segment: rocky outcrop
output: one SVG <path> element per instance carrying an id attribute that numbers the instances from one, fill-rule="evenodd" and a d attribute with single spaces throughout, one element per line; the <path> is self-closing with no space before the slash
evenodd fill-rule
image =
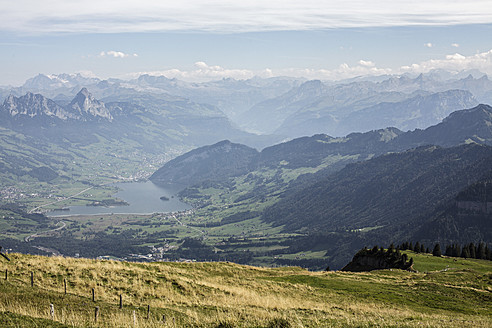
<path id="1" fill-rule="evenodd" d="M 356 253 L 351 262 L 341 269 L 343 271 L 360 272 L 387 269 L 399 269 L 412 271 L 413 260 L 411 258 L 409 262 L 406 254 L 402 254 L 397 250 L 390 247 L 387 251 L 382 248 L 378 249 L 377 246 L 372 249 L 365 248 Z"/>

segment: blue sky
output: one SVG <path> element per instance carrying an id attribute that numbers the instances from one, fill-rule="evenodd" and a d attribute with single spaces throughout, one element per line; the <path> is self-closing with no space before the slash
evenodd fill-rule
<path id="1" fill-rule="evenodd" d="M 272 0 L 268 2 L 253 0 L 241 5 L 236 1 L 207 1 L 187 0 L 176 2 L 147 0 L 135 1 L 72 1 L 44 0 L 41 8 L 39 1 L 25 0 L 12 1 L 0 0 L 0 85 L 18 85 L 38 73 L 51 74 L 80 72 L 105 78 L 112 77 L 129 78 L 144 73 L 159 74 L 183 79 L 200 81 L 225 77 L 249 78 L 255 75 L 264 76 L 288 75 L 333 80 L 361 75 L 398 74 L 408 72 L 417 73 L 439 68 L 457 71 L 464 69 L 478 69 L 492 75 L 492 1 L 473 0 L 467 2 L 450 0 L 420 1 L 379 0 L 317 1 Z"/>

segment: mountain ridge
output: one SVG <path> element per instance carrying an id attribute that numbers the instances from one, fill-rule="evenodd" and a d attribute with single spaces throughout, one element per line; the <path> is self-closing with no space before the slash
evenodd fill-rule
<path id="1" fill-rule="evenodd" d="M 80 120 L 103 119 L 111 121 L 113 117 L 103 102 L 95 99 L 86 88 L 82 88 L 67 106 L 61 106 L 52 100 L 40 94 L 34 94 L 29 92 L 25 95 L 20 97 L 16 97 L 12 95 L 8 96 L 0 107 L 0 110 L 12 117 L 33 119 L 38 116 L 43 116 L 64 121 L 73 120 L 75 121 Z"/>
<path id="2" fill-rule="evenodd" d="M 294 169 L 302 167 L 319 167 L 328 156 L 351 156 L 351 159 L 344 160 L 339 163 L 334 163 L 324 170 L 328 172 L 332 172 L 337 169 L 341 169 L 346 163 L 359 161 L 391 152 L 398 152 L 426 145 L 434 145 L 446 147 L 469 143 L 485 144 L 492 145 L 492 107 L 482 104 L 473 108 L 457 111 L 451 114 L 440 123 L 423 130 L 417 129 L 413 131 L 403 132 L 396 128 L 389 128 L 360 133 L 353 133 L 341 138 L 337 138 L 322 134 L 298 138 L 282 143 L 264 148 L 254 156 L 249 157 L 248 167 L 252 170 L 263 167 L 276 168 L 280 167 Z M 168 169 L 172 167 L 177 162 L 169 162 Z M 195 165 L 199 166 L 200 162 L 196 160 Z M 185 153 L 180 160 L 186 157 Z"/>

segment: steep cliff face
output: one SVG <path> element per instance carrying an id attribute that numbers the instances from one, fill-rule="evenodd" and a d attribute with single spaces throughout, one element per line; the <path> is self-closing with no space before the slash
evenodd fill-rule
<path id="1" fill-rule="evenodd" d="M 96 99 L 90 94 L 86 88 L 82 88 L 81 90 L 72 101 L 68 107 L 83 119 L 96 118 L 108 119 L 110 122 L 113 118 L 111 114 L 103 102 Z"/>
<path id="2" fill-rule="evenodd" d="M 61 119 L 61 120 L 74 119 L 75 115 L 71 113 L 51 100 L 39 94 L 28 93 L 21 97 L 16 97 L 11 95 L 6 98 L 2 106 L 0 106 L 0 110 L 14 119 L 21 117 L 27 117 L 32 118 L 37 116 L 42 117 L 51 117 Z"/>
<path id="3" fill-rule="evenodd" d="M 113 118 L 109 110 L 104 103 L 96 99 L 90 94 L 86 88 L 82 88 L 80 91 L 68 106 L 63 107 L 59 105 L 52 100 L 40 94 L 34 94 L 29 92 L 25 95 L 20 97 L 16 97 L 12 95 L 8 96 L 0 107 L 0 112 L 13 119 L 22 119 L 45 118 L 58 119 L 64 121 L 71 120 L 88 121 L 101 119 L 111 121 Z"/>

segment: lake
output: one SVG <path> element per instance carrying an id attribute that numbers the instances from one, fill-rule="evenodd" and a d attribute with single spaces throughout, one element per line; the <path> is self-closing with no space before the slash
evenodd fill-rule
<path id="1" fill-rule="evenodd" d="M 182 188 L 175 185 L 157 185 L 149 181 L 138 182 L 116 183 L 113 185 L 120 189 L 114 196 L 127 202 L 129 206 L 112 206 L 108 207 L 100 206 L 71 206 L 69 211 L 52 211 L 45 214 L 51 216 L 82 215 L 86 215 L 109 214 L 113 213 L 118 214 L 126 213 L 137 214 L 146 214 L 158 212 L 167 212 L 182 211 L 191 209 L 191 206 L 179 200 L 177 194 Z M 169 200 L 161 200 L 162 195 Z"/>

